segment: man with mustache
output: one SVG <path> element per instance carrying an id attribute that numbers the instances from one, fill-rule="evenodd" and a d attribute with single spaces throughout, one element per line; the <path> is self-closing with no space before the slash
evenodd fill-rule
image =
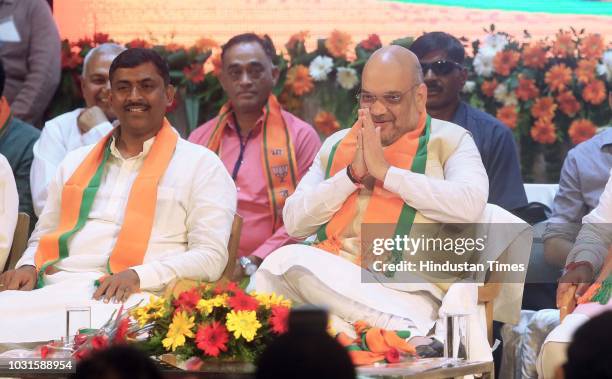
<path id="1" fill-rule="evenodd" d="M 85 108 L 79 108 L 56 117 L 46 122 L 40 137 L 33 149 L 34 157 L 31 170 L 30 180 L 35 214 L 40 215 L 46 202 L 48 185 L 54 176 L 60 163 L 69 152 L 83 146 L 96 143 L 113 129 L 111 123 L 116 117 L 110 106 L 108 97 L 110 89 L 108 74 L 109 68 L 114 58 L 126 48 L 113 43 L 104 43 L 90 50 L 84 58 L 81 79 L 81 89 L 85 103 Z"/>
<path id="2" fill-rule="evenodd" d="M 206 149 L 183 140 L 165 118 L 166 107 L 172 103 L 174 93 L 167 64 L 155 50 L 134 48 L 124 51 L 114 59 L 109 69 L 111 106 L 118 119 L 118 126 L 95 145 L 86 146 L 70 152 L 58 168 L 57 175 L 50 181 L 48 201 L 26 249 L 15 269 L 0 275 L 0 336 L 0 343 L 44 341 L 61 337 L 66 332 L 66 307 L 72 305 L 91 307 L 92 327 L 98 328 L 120 304 L 107 304 L 113 299 L 115 303 L 126 302 L 128 307 L 150 297 L 146 293 L 159 293 L 174 278 L 186 278 L 211 282 L 220 278 L 228 259 L 227 245 L 235 212 L 236 196 L 235 186 L 218 157 Z"/>
<path id="3" fill-rule="evenodd" d="M 233 277 L 237 281 L 252 274 L 270 252 L 293 241 L 288 235 L 283 225 L 282 210 L 285 200 L 294 190 L 299 181 L 309 168 L 320 145 L 320 140 L 314 129 L 308 124 L 282 109 L 272 91 L 278 79 L 279 70 L 274 63 L 276 52 L 271 40 L 268 36 L 261 37 L 250 32 L 232 37 L 222 48 L 222 68 L 219 78 L 228 99 L 218 116 L 196 129 L 189 137 L 189 141 L 203 145 L 216 152 L 236 183 L 238 194 L 238 213 L 244 218 L 238 253 L 239 257 Z"/>
<path id="4" fill-rule="evenodd" d="M 489 203 L 495 204 L 509 211 L 514 212 L 528 204 L 520 171 L 520 167 L 516 147 L 511 130 L 494 117 L 471 106 L 461 100 L 461 92 L 467 80 L 467 70 L 463 66 L 465 51 L 461 42 L 449 34 L 442 32 L 432 32 L 419 36 L 409 48 L 418 58 L 423 68 L 424 79 L 428 89 L 427 110 L 432 117 L 452 122 L 463 127 L 470 132 L 478 148 L 489 179 Z"/>
<path id="5" fill-rule="evenodd" d="M 380 258 L 373 257 L 367 248 L 371 239 L 383 235 L 386 239 L 407 237 L 417 241 L 425 224 L 436 228 L 441 224 L 482 222 L 492 208 L 513 220 L 517 218 L 497 206 L 486 206 L 488 192 L 488 179 L 476 146 L 470 134 L 460 126 L 430 117 L 426 112 L 427 90 L 419 63 L 414 54 L 401 46 L 388 46 L 375 51 L 364 66 L 359 103 L 359 119 L 352 128 L 339 131 L 325 140 L 310 169 L 286 203 L 283 212 L 286 229 L 295 238 L 317 237 L 312 245 L 299 244 L 282 247 L 268 256 L 255 274 L 254 287 L 257 292 L 276 292 L 297 302 L 326 306 L 334 316 L 334 328 L 346 331 L 346 324 L 362 320 L 375 327 L 397 330 L 410 330 L 413 344 L 432 349 L 428 337 L 438 319 L 438 314 L 450 304 L 444 299 L 460 299 L 468 307 L 476 307 L 475 283 L 456 286 L 452 274 L 445 283 L 438 283 L 421 270 L 400 273 L 392 279 L 384 280 L 374 264 L 378 260 L 393 262 L 395 254 L 386 254 Z M 491 360 L 491 353 L 482 331 L 482 320 L 470 317 L 471 358 Z M 436 252 L 421 251 L 417 252 L 427 259 L 451 259 L 454 254 L 437 256 Z M 405 248 L 398 247 L 399 259 L 408 260 Z M 480 253 L 495 260 L 502 251 Z M 510 318 L 517 316 L 519 304 L 513 304 Z M 365 232 L 381 227 L 374 237 Z"/>

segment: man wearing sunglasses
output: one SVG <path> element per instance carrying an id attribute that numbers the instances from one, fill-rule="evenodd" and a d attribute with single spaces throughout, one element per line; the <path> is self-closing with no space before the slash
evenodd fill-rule
<path id="1" fill-rule="evenodd" d="M 427 102 L 427 111 L 432 117 L 452 122 L 461 126 L 471 133 L 481 155 L 489 180 L 489 203 L 498 205 L 512 212 L 527 205 L 527 200 L 521 176 L 516 147 L 511 130 L 494 117 L 473 107 L 462 101 L 460 95 L 467 78 L 467 71 L 463 66 L 465 55 L 464 47 L 458 39 L 444 32 L 431 32 L 423 35 L 415 40 L 410 48 L 420 61 L 428 91 Z"/>

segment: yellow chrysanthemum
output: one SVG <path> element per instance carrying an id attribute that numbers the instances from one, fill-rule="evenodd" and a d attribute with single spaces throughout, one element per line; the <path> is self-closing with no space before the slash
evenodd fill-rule
<path id="1" fill-rule="evenodd" d="M 222 294 L 216 296 L 210 300 L 212 303 L 213 307 L 223 307 L 227 305 L 228 295 L 226 294 Z"/>
<path id="2" fill-rule="evenodd" d="M 194 321 L 194 316 L 189 316 L 184 310 L 175 314 L 167 332 L 166 338 L 162 340 L 163 346 L 169 351 L 175 351 L 177 347 L 183 346 L 186 341 L 186 337 L 193 338 L 194 334 L 191 329 L 195 326 Z"/>
<path id="3" fill-rule="evenodd" d="M 203 299 L 199 300 L 196 306 L 199 312 L 200 311 L 203 316 L 206 316 L 212 312 L 214 306 L 213 305 L 212 301 L 209 299 Z"/>
<path id="4" fill-rule="evenodd" d="M 165 316 L 167 309 L 166 302 L 164 298 L 153 296 L 151 296 L 148 304 L 137 308 L 132 311 L 131 314 L 138 322 L 141 327 L 153 320 L 159 319 Z"/>
<path id="5" fill-rule="evenodd" d="M 242 337 L 248 342 L 253 341 L 258 330 L 262 325 L 257 319 L 255 311 L 237 311 L 232 310 L 227 316 L 226 326 L 229 332 L 233 332 L 235 339 Z"/>
<path id="6" fill-rule="evenodd" d="M 253 294 L 259 303 L 268 309 L 272 306 L 278 306 L 291 307 L 291 302 L 289 299 L 285 299 L 282 295 L 277 295 L 274 293 L 266 294 L 268 293 L 257 293 L 253 293 Z"/>

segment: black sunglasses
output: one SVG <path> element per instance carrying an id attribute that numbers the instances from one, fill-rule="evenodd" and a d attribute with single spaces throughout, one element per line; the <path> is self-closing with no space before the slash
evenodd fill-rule
<path id="1" fill-rule="evenodd" d="M 422 68 L 423 74 L 426 75 L 429 70 L 432 70 L 435 75 L 446 75 L 452 72 L 454 68 L 460 69 L 464 66 L 456 62 L 448 60 L 440 60 L 435 62 L 427 63 L 420 62 Z"/>

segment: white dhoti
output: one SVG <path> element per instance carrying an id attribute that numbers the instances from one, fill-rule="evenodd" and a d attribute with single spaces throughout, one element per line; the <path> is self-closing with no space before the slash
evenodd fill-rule
<path id="1" fill-rule="evenodd" d="M 259 292 L 275 292 L 289 298 L 298 304 L 313 304 L 327 308 L 331 314 L 349 323 L 363 320 L 374 326 L 397 330 L 402 329 L 411 331 L 413 336 L 426 336 L 435 334 L 438 339 L 443 339 L 444 333 L 442 320 L 443 314 L 462 313 L 468 314 L 468 328 L 469 360 L 493 360 L 487 338 L 484 306 L 477 304 L 477 283 L 453 283 L 446 293 L 432 283 L 383 283 L 378 281 L 366 271 L 345 259 L 312 246 L 300 245 L 290 245 L 278 249 L 266 258 L 254 276 L 253 288 Z M 482 255 L 481 259 L 497 259 L 505 252 L 506 262 L 526 260 L 531 243 L 531 231 L 525 223 L 521 223 L 512 233 L 499 230 L 488 233 L 492 248 Z M 505 322 L 518 321 L 522 291 L 522 283 L 505 283 L 499 296 L 500 300 L 495 302 L 494 313 L 506 316 L 495 318 Z M 518 222 L 515 217 L 504 211 L 510 218 L 497 219 L 492 215 L 499 215 L 500 208 L 487 206 L 483 221 Z"/>
<path id="2" fill-rule="evenodd" d="M 119 309 L 121 304 L 109 303 L 93 300 L 92 296 L 95 291 L 94 281 L 104 274 L 95 272 L 83 273 L 73 273 L 61 271 L 45 277 L 46 284 L 43 288 L 30 291 L 8 291 L 0 292 L 0 343 L 17 343 L 40 342 L 59 339 L 66 336 L 67 329 L 66 318 L 66 308 L 71 306 L 90 307 L 92 328 L 99 328 L 109 319 L 114 311 Z M 136 293 L 131 296 L 125 304 L 125 308 L 135 305 L 141 300 L 148 301 L 150 295 L 146 293 Z"/>
<path id="3" fill-rule="evenodd" d="M 608 310 L 612 310 L 612 301 L 606 305 L 601 305 L 597 303 L 589 303 L 580 305 L 570 314 L 566 316 L 563 320 L 546 338 L 539 354 L 537 365 L 538 377 L 544 379 L 554 379 L 557 368 L 567 361 L 567 350 L 575 332 L 579 328 L 593 317 Z"/>

